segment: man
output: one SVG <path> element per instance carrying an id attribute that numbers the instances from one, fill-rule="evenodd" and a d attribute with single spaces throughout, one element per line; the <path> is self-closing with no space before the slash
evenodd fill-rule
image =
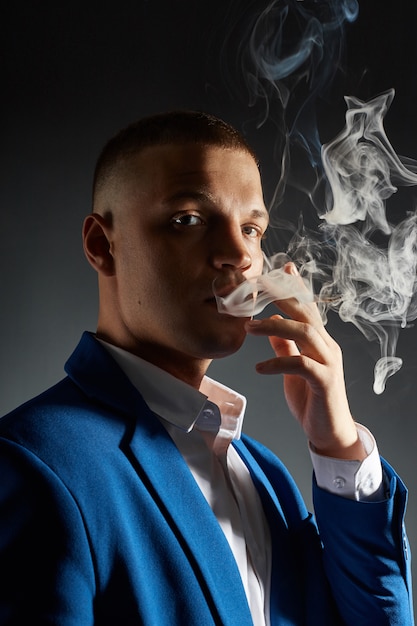
<path id="1" fill-rule="evenodd" d="M 67 378 L 0 420 L 1 511 L 0 624 L 121 625 L 171 626 L 180 625 L 352 625 L 413 624 L 407 544 L 402 525 L 407 492 L 392 468 L 380 460 L 372 434 L 352 420 L 346 395 L 340 349 L 324 328 L 315 305 L 290 298 L 277 303 L 282 313 L 258 322 L 217 312 L 212 283 L 220 277 L 225 292 L 235 273 L 250 279 L 262 270 L 261 244 L 268 222 L 256 158 L 244 139 L 231 127 L 212 116 L 193 112 L 174 112 L 143 119 L 117 134 L 105 147 L 96 166 L 92 214 L 86 218 L 83 230 L 84 252 L 98 275 L 100 304 L 96 334 L 85 333 L 66 365 Z M 256 367 L 263 374 L 284 374 L 286 399 L 308 438 L 315 471 L 314 494 L 318 530 L 287 470 L 267 448 L 240 434 L 245 398 L 205 376 L 211 360 L 237 352 L 248 333 L 269 336 L 275 356 Z M 301 281 L 291 263 L 285 269 Z"/>

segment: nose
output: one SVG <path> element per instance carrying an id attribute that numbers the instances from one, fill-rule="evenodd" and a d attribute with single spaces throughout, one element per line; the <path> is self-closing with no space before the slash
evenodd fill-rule
<path id="1" fill-rule="evenodd" d="M 226 267 L 236 269 L 243 271 L 250 268 L 252 264 L 252 258 L 240 226 L 236 227 L 230 226 L 217 233 L 216 239 L 213 245 L 212 254 L 212 263 L 215 268 L 220 270 Z"/>

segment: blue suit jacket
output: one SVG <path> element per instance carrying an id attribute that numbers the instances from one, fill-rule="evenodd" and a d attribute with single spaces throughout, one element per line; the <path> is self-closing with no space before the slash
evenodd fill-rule
<path id="1" fill-rule="evenodd" d="M 66 365 L 68 378 L 0 420 L 0 623 L 71 626 L 104 625 L 189 626 L 250 626 L 252 621 L 237 567 L 225 538 L 213 514 L 172 440 L 111 357 L 87 332 Z M 377 503 L 358 503 L 326 493 L 314 486 L 315 509 L 321 536 L 291 477 L 278 459 L 262 445 L 245 437 L 235 446 L 249 469 L 260 494 L 271 530 L 273 555 L 271 613 L 272 625 L 349 626 L 394 624 L 408 626 L 413 623 L 409 590 L 409 568 L 402 525 L 406 490 L 389 465 L 383 464 L 392 484 L 389 500 Z"/>

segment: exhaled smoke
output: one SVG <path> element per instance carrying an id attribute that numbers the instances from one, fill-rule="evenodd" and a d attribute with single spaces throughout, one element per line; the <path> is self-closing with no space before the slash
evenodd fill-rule
<path id="1" fill-rule="evenodd" d="M 242 273 L 238 270 L 223 271 L 221 275 L 213 282 L 213 290 L 219 312 L 230 314 L 239 317 L 251 317 L 262 312 L 265 307 L 272 302 L 293 297 L 302 302 L 312 301 L 314 296 L 309 283 L 310 277 L 304 278 L 305 286 L 301 285 L 295 276 L 286 272 L 284 268 L 286 263 L 290 262 L 291 258 L 286 253 L 278 253 L 269 259 L 265 254 L 264 261 L 264 270 L 261 275 L 251 278 L 245 279 Z"/>
<path id="2" fill-rule="evenodd" d="M 417 163 L 397 156 L 386 136 L 383 125 L 383 118 L 395 94 L 391 90 L 366 103 L 354 98 L 347 98 L 346 126 L 342 133 L 322 149 L 323 164 L 329 186 L 329 208 L 321 217 L 326 221 L 322 227 L 327 245 L 333 256 L 330 278 L 322 283 L 319 299 L 329 302 L 328 307 L 337 310 L 341 319 L 354 323 L 368 339 L 377 339 L 381 347 L 381 357 L 375 366 L 374 391 L 379 394 L 384 390 L 386 379 L 401 367 L 402 362 L 395 354 L 399 329 L 417 317 L 417 218 L 415 213 L 409 213 L 402 222 L 393 227 L 387 220 L 386 201 L 400 186 L 417 184 Z M 371 235 L 378 229 L 384 234 L 384 241 L 379 245 L 372 242 Z M 335 300 L 329 296 L 339 296 Z"/>
<path id="3" fill-rule="evenodd" d="M 345 24 L 358 18 L 357 0 L 272 0 L 261 12 L 250 17 L 246 37 L 242 39 L 238 49 L 250 95 L 250 105 L 261 104 L 263 109 L 258 127 L 271 121 L 276 132 L 276 149 L 282 158 L 271 204 L 271 224 L 294 232 L 285 256 L 295 261 L 305 281 L 309 283 L 325 320 L 329 310 L 336 311 L 342 320 L 354 324 L 367 339 L 379 341 L 380 355 L 374 371 L 374 392 L 383 393 L 387 379 L 401 367 L 403 361 L 395 355 L 399 331 L 417 318 L 417 217 L 411 206 L 400 223 L 392 224 L 387 215 L 387 201 L 401 186 L 417 184 L 417 162 L 397 156 L 384 131 L 383 120 L 394 96 L 392 89 L 366 103 L 350 96 L 345 98 L 347 105 L 345 129 L 332 141 L 321 147 L 316 116 L 317 102 L 329 89 L 335 75 L 341 66 Z M 257 313 L 266 303 L 283 296 L 276 286 L 283 276 L 282 268 L 273 266 L 259 279 L 238 287 L 236 292 L 218 300 L 219 309 L 237 315 L 248 315 L 250 308 Z M 280 217 L 288 199 L 286 195 L 288 187 L 305 192 L 319 221 L 313 232 L 304 228 L 297 214 L 291 225 Z M 289 281 L 282 287 L 287 294 L 298 297 Z M 302 174 L 295 164 L 300 162 L 300 154 L 305 156 Z"/>
<path id="4" fill-rule="evenodd" d="M 345 129 L 332 141 L 322 147 L 322 160 L 326 177 L 331 189 L 331 209 L 323 216 L 329 224 L 350 224 L 358 221 L 367 222 L 368 226 L 367 230 L 379 229 L 388 235 L 392 231 L 386 219 L 385 201 L 397 190 L 393 183 L 404 185 L 415 185 L 417 181 L 416 164 L 411 162 L 406 167 L 394 151 L 386 136 L 383 125 L 383 119 L 394 97 L 394 90 L 390 90 L 366 103 L 352 97 L 345 97 L 348 106 Z"/>
<path id="5" fill-rule="evenodd" d="M 395 373 L 402 365 L 401 359 L 395 355 L 399 330 L 417 318 L 417 214 L 411 211 L 399 224 L 392 226 L 386 217 L 386 200 L 402 185 L 417 185 L 417 162 L 402 159 L 396 155 L 386 136 L 383 125 L 383 118 L 394 94 L 392 90 L 366 103 L 354 98 L 347 98 L 346 127 L 333 141 L 323 146 L 322 154 L 328 185 L 328 207 L 322 216 L 323 221 L 317 236 L 298 231 L 290 242 L 287 254 L 277 254 L 267 261 L 267 271 L 259 277 L 240 283 L 233 292 L 217 300 L 220 311 L 239 316 L 249 316 L 259 313 L 270 302 L 288 297 L 295 297 L 304 301 L 309 299 L 304 291 L 300 291 L 296 281 L 282 269 L 285 262 L 292 259 L 296 262 L 304 279 L 310 286 L 317 285 L 315 297 L 325 321 L 329 309 L 336 310 L 342 320 L 354 324 L 368 340 L 378 340 L 382 353 L 374 368 L 374 391 L 379 394 L 384 391 L 387 378 Z M 384 240 L 379 246 L 371 240 L 371 236 L 377 229 L 383 232 Z"/>
<path id="6" fill-rule="evenodd" d="M 249 26 L 248 42 L 243 42 L 239 48 L 252 107 L 258 100 L 264 107 L 259 122 L 259 127 L 269 119 L 273 121 L 277 135 L 276 139 L 282 151 L 282 176 L 276 188 L 275 202 L 280 202 L 283 196 L 287 179 L 291 174 L 287 167 L 291 152 L 297 144 L 306 151 L 313 166 L 320 165 L 320 143 L 316 118 L 316 98 L 324 94 L 331 84 L 338 69 L 344 41 L 344 27 L 346 23 L 354 21 L 358 14 L 358 0 L 272 0 L 259 14 L 253 17 Z"/>

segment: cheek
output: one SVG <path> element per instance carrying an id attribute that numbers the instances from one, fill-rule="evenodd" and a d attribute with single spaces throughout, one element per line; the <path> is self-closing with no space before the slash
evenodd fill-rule
<path id="1" fill-rule="evenodd" d="M 126 279 L 133 278 L 138 279 L 150 277 L 156 272 L 156 266 L 161 260 L 161 252 L 149 245 L 146 234 L 135 237 L 126 237 L 119 247 L 118 252 L 118 260 L 120 265 L 120 269 Z"/>
<path id="2" fill-rule="evenodd" d="M 264 262 L 264 256 L 262 250 L 258 247 L 252 254 L 252 261 L 251 272 L 250 272 L 252 276 L 257 276 L 261 274 L 263 270 Z"/>
<path id="3" fill-rule="evenodd" d="M 128 256 L 124 261 L 121 271 L 125 295 L 132 301 L 137 301 L 143 304 L 150 301 L 154 302 L 163 301 L 176 291 L 180 282 L 181 271 L 174 259 L 161 251 L 160 252 L 142 249 L 140 253 L 136 251 Z"/>

